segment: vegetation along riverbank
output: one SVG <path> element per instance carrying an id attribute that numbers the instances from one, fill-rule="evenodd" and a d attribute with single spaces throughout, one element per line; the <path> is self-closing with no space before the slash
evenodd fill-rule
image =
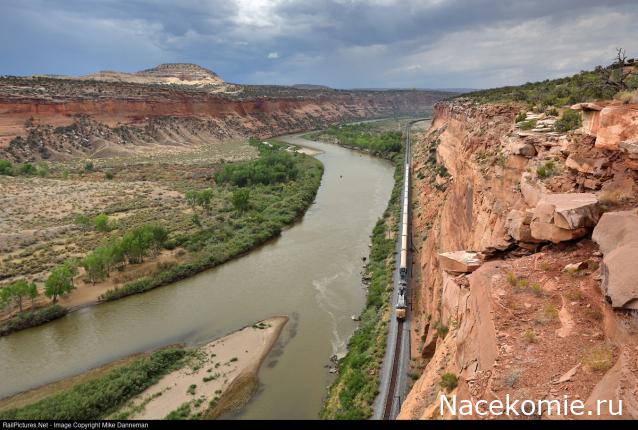
<path id="1" fill-rule="evenodd" d="M 3 231 L 17 232 L 3 235 L 0 280 L 0 335 L 43 323 L 62 316 L 74 309 L 135 294 L 182 279 L 225 262 L 269 240 L 301 216 L 313 201 L 321 181 L 323 166 L 319 161 L 288 146 L 251 139 L 249 143 L 239 142 L 207 146 L 192 151 L 146 156 L 51 163 L 42 162 L 35 169 L 26 169 L 23 164 L 4 163 L 0 183 L 6 192 L 2 197 L 9 216 L 3 220 Z"/>
<path id="2" fill-rule="evenodd" d="M 180 419 L 215 418 L 244 404 L 254 392 L 257 384 L 257 374 L 263 361 L 277 340 L 288 318 L 279 315 L 246 327 L 224 337 L 195 348 L 172 346 L 150 353 L 134 356 L 72 378 L 32 390 L 0 401 L 0 419 L 55 419 L 68 420 L 87 419 Z"/>
<path id="3" fill-rule="evenodd" d="M 338 362 L 338 374 L 330 388 L 320 414 L 322 419 L 364 419 L 372 416 L 372 407 L 379 385 L 379 373 L 384 355 L 387 333 L 387 327 L 390 309 L 388 304 L 392 286 L 392 275 L 395 263 L 394 257 L 396 230 L 399 216 L 399 197 L 403 176 L 402 162 L 403 158 L 402 133 L 398 131 L 396 122 L 354 124 L 332 127 L 323 132 L 313 132 L 313 138 L 332 142 L 355 149 L 362 150 L 392 161 L 395 165 L 395 181 L 391 196 L 383 216 L 374 227 L 371 238 L 372 244 L 364 275 L 368 282 L 368 291 L 365 307 L 361 314 L 358 328 L 350 339 L 347 354 Z"/>

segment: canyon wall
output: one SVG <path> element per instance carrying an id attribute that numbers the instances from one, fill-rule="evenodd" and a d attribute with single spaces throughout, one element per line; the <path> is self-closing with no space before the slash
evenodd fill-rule
<path id="1" fill-rule="evenodd" d="M 513 120 L 522 107 L 515 105 L 480 105 L 470 101 L 459 100 L 436 104 L 432 127 L 415 140 L 413 163 L 413 244 L 415 249 L 412 332 L 413 371 L 420 375 L 403 404 L 399 419 L 428 419 L 449 418 L 453 415 L 447 410 L 441 415 L 441 395 L 474 401 L 512 398 L 521 400 L 580 399 L 591 407 L 597 399 L 625 400 L 624 417 L 638 417 L 638 389 L 633 372 L 638 366 L 633 352 L 638 344 L 638 319 L 632 311 L 610 302 L 609 282 L 618 286 L 618 277 L 613 278 L 612 246 L 605 250 L 597 236 L 613 235 L 602 230 L 589 239 L 602 211 L 621 214 L 632 225 L 637 199 L 638 167 L 628 151 L 610 150 L 597 144 L 595 130 L 613 130 L 606 123 L 562 134 L 551 131 L 526 131 L 517 129 Z M 615 109 L 619 124 L 633 121 L 633 106 L 620 106 Z M 465 251 L 452 266 L 449 258 L 452 251 Z M 550 123 L 555 120 L 540 114 L 537 121 Z M 618 298 L 634 297 L 625 289 Z M 611 221 L 606 228 L 613 230 L 620 223 Z M 484 418 L 476 413 L 462 417 L 458 418 Z M 620 140 L 631 139 L 624 130 Z M 477 266 L 468 256 L 481 260 Z"/>
<path id="2" fill-rule="evenodd" d="M 235 93 L 219 94 L 183 88 L 122 83 L 40 79 L 8 79 L 0 80 L 0 151 L 6 157 L 16 161 L 44 158 L 66 158 L 78 156 L 99 156 L 120 152 L 137 145 L 190 145 L 208 141 L 250 136 L 265 138 L 283 134 L 308 130 L 343 121 L 422 113 L 428 111 L 436 101 L 448 94 L 440 92 L 399 90 L 386 91 L 306 90 L 270 87 L 247 87 L 235 86 Z"/>

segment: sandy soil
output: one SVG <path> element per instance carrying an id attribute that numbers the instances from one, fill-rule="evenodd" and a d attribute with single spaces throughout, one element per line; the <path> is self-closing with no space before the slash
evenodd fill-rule
<path id="1" fill-rule="evenodd" d="M 278 338 L 289 317 L 277 316 L 244 328 L 198 348 L 193 362 L 183 368 L 168 375 L 139 395 L 114 416 L 124 415 L 131 419 L 161 419 L 181 407 L 188 408 L 190 417 L 199 413 L 201 417 L 214 418 L 246 401 L 256 386 L 257 375 L 261 364 Z"/>

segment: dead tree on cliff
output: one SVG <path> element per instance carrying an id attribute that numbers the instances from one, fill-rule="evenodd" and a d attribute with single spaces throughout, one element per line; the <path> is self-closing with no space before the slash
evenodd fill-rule
<path id="1" fill-rule="evenodd" d="M 627 60 L 626 51 L 621 48 L 617 48 L 617 54 L 612 64 L 604 68 L 600 67 L 595 68 L 599 74 L 603 83 L 614 88 L 617 91 L 624 91 L 628 89 L 627 80 L 632 76 L 638 74 L 636 70 L 635 62 L 633 59 Z"/>

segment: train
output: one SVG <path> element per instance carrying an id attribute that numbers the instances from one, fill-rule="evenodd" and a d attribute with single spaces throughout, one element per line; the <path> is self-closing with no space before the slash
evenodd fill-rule
<path id="1" fill-rule="evenodd" d="M 398 295 L 395 309 L 396 319 L 403 320 L 406 316 L 406 302 L 408 267 L 408 251 L 409 241 L 408 234 L 409 226 L 408 222 L 409 216 L 409 190 L 410 168 L 409 126 L 408 128 L 408 136 L 406 142 L 405 171 L 404 172 L 404 183 L 402 195 L 402 207 L 400 231 L 401 231 L 401 244 L 400 257 L 399 274 L 400 278 Z"/>

